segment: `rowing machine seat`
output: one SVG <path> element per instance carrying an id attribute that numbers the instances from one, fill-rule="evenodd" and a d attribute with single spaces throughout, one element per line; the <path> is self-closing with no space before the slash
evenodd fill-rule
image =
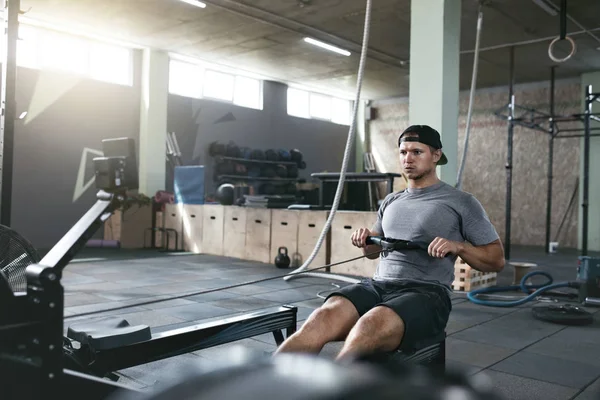
<path id="1" fill-rule="evenodd" d="M 131 326 L 128 321 L 122 318 L 114 317 L 109 317 L 99 320 L 79 323 L 71 325 L 68 329 L 67 337 L 89 346 L 96 350 L 106 350 L 125 346 L 139 342 L 151 339 L 151 332 L 149 326 L 145 325 L 141 325 Z"/>
<path id="2" fill-rule="evenodd" d="M 445 349 L 446 332 L 441 332 L 440 334 L 433 336 L 424 338 L 416 343 L 409 349 L 402 349 L 395 352 L 392 358 L 410 362 L 412 362 L 423 365 L 429 365 L 440 368 L 444 371 L 445 367 Z"/>

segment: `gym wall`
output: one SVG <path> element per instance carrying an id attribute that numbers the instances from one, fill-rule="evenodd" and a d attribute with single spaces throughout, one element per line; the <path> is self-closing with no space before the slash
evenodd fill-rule
<path id="1" fill-rule="evenodd" d="M 463 190 L 474 194 L 484 206 L 503 241 L 505 229 L 506 165 L 508 130 L 508 122 L 495 116 L 494 112 L 508 104 L 508 87 L 478 90 L 475 95 L 466 163 L 463 175 Z M 549 138 L 544 133 L 521 127 L 515 127 L 513 149 L 513 183 L 511 243 L 517 245 L 545 246 L 545 230 L 547 194 L 548 148 Z M 563 226 L 560 237 L 556 238 L 557 231 L 566 212 L 579 175 L 579 139 L 556 139 L 554 148 L 551 240 L 560 242 L 560 248 L 575 248 L 577 244 L 577 218 L 580 207 L 577 199 Z M 398 135 L 408 124 L 408 99 L 396 99 L 373 103 L 377 116 L 370 124 L 372 150 L 379 170 L 399 172 L 396 144 Z M 556 81 L 555 98 L 555 114 L 580 113 L 582 97 L 579 80 Z M 549 83 L 515 85 L 515 104 L 549 112 Z M 469 91 L 460 93 L 460 106 L 458 144 L 458 165 L 463 154 Z M 575 123 L 570 127 L 581 128 L 582 124 Z"/>
<path id="2" fill-rule="evenodd" d="M 176 133 L 181 150 L 184 165 L 205 165 L 206 192 L 210 193 L 216 189 L 213 179 L 213 161 L 208 151 L 210 143 L 217 141 L 226 144 L 233 140 L 237 145 L 264 150 L 271 148 L 300 149 L 308 168 L 299 171 L 300 177 L 310 180 L 310 173 L 326 171 L 337 172 L 341 167 L 349 126 L 323 121 L 294 117 L 287 114 L 287 86 L 276 82 L 264 81 L 263 88 L 263 110 L 258 110 L 241 107 L 231 104 L 204 99 L 195 99 L 174 95 L 169 95 L 168 114 L 168 130 Z M 355 158 L 353 152 L 348 165 L 348 170 L 354 170 Z"/>
<path id="3" fill-rule="evenodd" d="M 101 139 L 112 137 L 131 137 L 138 141 L 139 131 L 139 85 L 125 86 L 85 79 L 69 74 L 19 68 L 17 82 L 17 116 L 27 110 L 25 119 L 16 121 L 12 207 L 12 227 L 26 237 L 38 248 L 47 249 L 54 245 L 90 207 L 94 203 L 96 192 L 93 181 L 94 171 L 92 159 L 98 155 L 102 149 Z"/>
<path id="4" fill-rule="evenodd" d="M 93 158 L 101 154 L 101 140 L 110 137 L 132 137 L 139 143 L 140 93 L 139 76 L 134 77 L 134 86 L 124 86 L 82 78 L 72 74 L 19 68 L 17 82 L 17 116 L 27 110 L 27 117 L 16 122 L 11 226 L 27 238 L 39 249 L 50 249 L 95 202 Z M 273 82 L 264 82 L 264 110 L 255 110 L 210 100 L 186 98 L 174 95 L 169 95 L 168 118 L 168 129 L 177 133 L 184 164 L 206 164 L 207 190 L 212 190 L 212 165 L 207 146 L 214 140 L 226 142 L 232 140 L 239 144 L 256 148 L 298 148 L 303 152 L 308 168 L 300 171 L 300 177 L 310 178 L 311 173 L 321 171 L 338 171 L 341 165 L 348 127 L 327 122 L 288 116 L 286 110 L 287 86 Z M 354 155 L 349 162 L 349 170 L 354 169 Z M 101 229 L 95 237 L 102 237 Z"/>

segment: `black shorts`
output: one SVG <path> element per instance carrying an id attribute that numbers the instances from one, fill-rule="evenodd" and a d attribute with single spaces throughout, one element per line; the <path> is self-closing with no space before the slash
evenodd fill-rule
<path id="1" fill-rule="evenodd" d="M 376 281 L 372 279 L 364 279 L 359 283 L 350 285 L 330 294 L 327 298 L 338 295 L 346 298 L 353 303 L 361 317 L 375 306 L 387 306 L 396 312 L 404 322 L 405 330 L 400 349 L 412 349 L 420 340 L 441 334 L 445 330 L 452 307 L 451 299 L 446 289 L 440 286 L 432 284 L 412 282 L 394 282 Z"/>

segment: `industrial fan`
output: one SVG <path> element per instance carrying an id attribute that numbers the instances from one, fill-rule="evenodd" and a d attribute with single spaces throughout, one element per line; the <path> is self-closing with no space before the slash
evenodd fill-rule
<path id="1" fill-rule="evenodd" d="M 27 292 L 27 284 L 25 272 L 27 266 L 40 262 L 40 257 L 31 243 L 15 231 L 8 227 L 0 225 L 0 295 L 6 295 L 9 289 L 11 293 L 23 292 Z"/>

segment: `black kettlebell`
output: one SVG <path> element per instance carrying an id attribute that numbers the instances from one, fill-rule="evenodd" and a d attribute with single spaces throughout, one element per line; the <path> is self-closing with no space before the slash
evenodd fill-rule
<path id="1" fill-rule="evenodd" d="M 277 268 L 288 268 L 290 265 L 291 261 L 289 256 L 288 255 L 288 249 L 285 247 L 279 247 L 278 252 L 278 254 L 275 259 L 275 264 Z"/>

